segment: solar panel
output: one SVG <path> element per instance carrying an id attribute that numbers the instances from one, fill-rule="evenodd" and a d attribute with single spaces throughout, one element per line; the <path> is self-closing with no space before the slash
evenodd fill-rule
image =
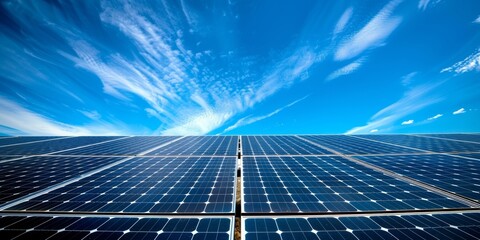
<path id="1" fill-rule="evenodd" d="M 424 135 L 420 135 L 423 136 L 434 137 L 455 140 L 468 141 L 480 143 L 480 135 L 474 134 L 426 134 Z"/>
<path id="2" fill-rule="evenodd" d="M 189 136 L 191 137 L 186 137 L 180 140 L 151 152 L 149 155 L 178 156 L 236 156 L 238 147 L 238 136 Z"/>
<path id="3" fill-rule="evenodd" d="M 27 210 L 61 212 L 75 211 L 80 212 L 86 212 L 161 213 L 234 213 L 234 193 L 236 169 L 236 158 L 232 157 L 140 157 L 134 158 L 85 178 L 10 208 L 10 210 Z"/>
<path id="4" fill-rule="evenodd" d="M 55 139 L 48 141 L 29 143 L 25 144 L 8 146 L 0 147 L 0 155 L 30 155 L 45 154 L 82 146 L 101 142 L 105 141 L 112 140 L 119 138 L 120 137 L 75 137 L 73 138 L 69 138 Z"/>
<path id="5" fill-rule="evenodd" d="M 243 205 L 242 212 L 247 213 L 262 213 L 335 212 L 403 210 L 436 209 L 449 208 L 469 208 L 464 204 L 386 175 L 341 157 L 331 156 L 317 156 L 313 157 L 303 156 L 301 157 L 244 157 L 242 169 L 243 197 Z"/>
<path id="6" fill-rule="evenodd" d="M 356 136 L 334 135 L 270 136 L 200 136 L 175 137 L 171 136 L 147 137 L 17 137 L 0 138 L 0 239 L 233 239 L 236 216 L 241 215 L 242 222 L 241 236 L 245 239 L 444 239 L 471 239 L 480 235 L 480 151 L 475 140 L 479 135 L 470 134 L 436 135 L 366 135 Z"/>
<path id="7" fill-rule="evenodd" d="M 0 138 L 0 147 L 2 146 L 14 144 L 21 144 L 31 142 L 42 141 L 46 141 L 60 138 L 58 137 L 53 137 L 47 136 L 49 137 L 37 136 L 30 136 L 28 137 L 6 137 Z"/>
<path id="8" fill-rule="evenodd" d="M 325 149 L 313 144 L 303 140 L 295 136 L 242 136 L 242 149 L 243 155 L 247 156 L 258 155 L 316 155 L 333 154 Z"/>
<path id="9" fill-rule="evenodd" d="M 362 135 L 357 137 L 395 144 L 397 145 L 410 147 L 423 150 L 440 153 L 459 152 L 476 152 L 480 151 L 480 144 L 476 143 L 461 142 L 453 140 L 431 138 L 418 136 L 404 135 Z"/>
<path id="10" fill-rule="evenodd" d="M 415 179 L 420 181 L 475 200 L 480 202 L 480 160 L 476 159 L 463 158 L 450 155 L 436 154 L 429 154 L 427 155 L 409 155 L 387 156 L 378 156 L 356 157 L 364 161 Z"/>
<path id="11" fill-rule="evenodd" d="M 343 154 L 381 154 L 404 153 L 409 153 L 422 152 L 422 151 L 404 147 L 391 145 L 385 143 L 375 142 L 367 140 L 344 135 L 310 135 L 308 136 L 300 136 L 303 138 L 313 142 L 334 150 Z"/>
<path id="12" fill-rule="evenodd" d="M 91 216 L 81 217 L 56 215 L 50 216 L 20 216 L 11 215 L 0 217 L 0 235 L 4 239 L 117 239 L 219 239 L 228 240 L 233 239 L 233 217 L 162 217 L 135 217 L 123 216 L 119 217 L 97 216 Z"/>
<path id="13" fill-rule="evenodd" d="M 0 174 L 0 204 L 10 201 L 53 185 L 57 184 L 74 177 L 120 160 L 122 158 L 79 157 L 57 157 L 50 156 L 46 157 L 33 157 L 5 162 L 1 163 Z"/>
<path id="14" fill-rule="evenodd" d="M 136 136 L 109 142 L 102 143 L 94 145 L 61 152 L 60 154 L 65 155 L 136 155 L 148 150 L 166 143 L 178 138 L 179 137 L 165 136 L 154 137 L 144 136 Z"/>
<path id="15" fill-rule="evenodd" d="M 446 214 L 379 216 L 339 217 L 274 217 L 243 217 L 243 239 L 247 240 L 266 239 L 276 240 L 285 239 L 387 239 L 477 239 L 480 226 L 480 213 L 466 213 L 464 214 Z"/>

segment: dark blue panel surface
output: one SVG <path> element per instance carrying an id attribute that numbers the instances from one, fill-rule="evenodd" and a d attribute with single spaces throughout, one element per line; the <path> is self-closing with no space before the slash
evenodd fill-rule
<path id="1" fill-rule="evenodd" d="M 18 198 L 64 181 L 104 166 L 122 159 L 122 158 L 83 157 L 59 157 L 49 156 L 47 157 L 32 157 L 1 163 L 0 172 L 0 203 L 4 203 Z"/>
<path id="2" fill-rule="evenodd" d="M 74 217 L 58 216 L 54 217 L 24 216 L 2 216 L 0 219 L 0 236 L 4 239 L 115 239 L 216 239 L 227 240 L 231 239 L 233 222 L 231 217 L 172 218 L 154 217 L 146 217 L 142 218 L 130 217 Z"/>
<path id="3" fill-rule="evenodd" d="M 252 155 L 316 155 L 333 154 L 330 152 L 320 147 L 303 140 L 295 136 L 242 136 L 242 154 L 247 156 Z"/>
<path id="4" fill-rule="evenodd" d="M 58 138 L 60 137 L 44 136 L 25 136 L 23 137 L 4 137 L 0 138 L 0 146 L 2 146 L 14 144 L 22 144 L 30 142 L 38 141 L 53 140 Z"/>
<path id="5" fill-rule="evenodd" d="M 272 213 L 321 212 L 346 212 L 369 211 L 402 210 L 436 209 L 449 208 L 468 208 L 465 205 L 421 188 L 407 183 L 368 168 L 341 157 L 302 157 L 244 157 L 242 170 L 243 184 L 243 206 L 242 211 L 246 213 Z"/>
<path id="6" fill-rule="evenodd" d="M 295 217 L 281 217 L 271 218 L 267 217 L 251 218 L 247 217 L 243 218 L 245 229 L 244 236 L 244 240 L 269 239 L 342 239 L 409 239 L 413 240 L 420 239 L 477 239 L 480 226 L 480 213 L 471 213 L 469 214 L 445 214 L 423 215 L 378 216 L 364 217 L 337 217 L 339 218 L 327 217 L 318 218 L 312 217 L 303 218 Z"/>
<path id="7" fill-rule="evenodd" d="M 416 150 L 408 148 L 391 145 L 358 138 L 346 135 L 310 135 L 308 136 L 301 136 L 301 137 L 326 147 L 330 149 L 334 150 L 343 154 L 378 154 L 401 153 L 408 153 L 421 152 L 420 150 Z"/>
<path id="8" fill-rule="evenodd" d="M 182 139 L 166 146 L 158 149 L 148 154 L 149 155 L 177 156 L 213 156 L 211 155 L 220 156 L 236 156 L 238 147 L 238 136 L 190 136 Z"/>
<path id="9" fill-rule="evenodd" d="M 236 157 L 143 157 L 141 158 L 134 158 L 58 189 L 10 208 L 16 210 L 56 211 L 97 212 L 164 213 L 232 213 L 234 204 L 234 188 L 236 176 Z"/>
<path id="10" fill-rule="evenodd" d="M 480 143 L 480 135 L 476 134 L 427 134 L 425 135 L 419 135 L 422 136 L 428 136 L 442 138 L 450 139 L 455 140 L 468 141 Z"/>
<path id="11" fill-rule="evenodd" d="M 119 140 L 90 146 L 67 151 L 62 152 L 61 154 L 66 155 L 134 155 L 139 154 L 150 149 L 154 148 L 178 138 L 179 137 L 163 136 L 150 137 L 146 136 L 137 136 Z"/>
<path id="12" fill-rule="evenodd" d="M 476 152 L 480 151 L 480 144 L 475 143 L 461 142 L 453 140 L 431 138 L 418 136 L 404 135 L 362 135 L 357 137 L 375 140 L 377 141 L 390 143 L 398 145 L 403 146 L 439 153 L 452 152 Z"/>
<path id="13" fill-rule="evenodd" d="M 45 154 L 78 147 L 101 142 L 115 139 L 120 137 L 75 137 L 73 138 L 55 139 L 48 141 L 29 143 L 18 145 L 0 147 L 0 155 L 28 155 Z"/>
<path id="14" fill-rule="evenodd" d="M 365 156 L 356 158 L 409 177 L 413 178 L 417 180 L 437 187 L 458 194 L 480 201 L 480 160 L 440 154 L 428 154 L 424 155 L 407 155 L 385 156 Z"/>

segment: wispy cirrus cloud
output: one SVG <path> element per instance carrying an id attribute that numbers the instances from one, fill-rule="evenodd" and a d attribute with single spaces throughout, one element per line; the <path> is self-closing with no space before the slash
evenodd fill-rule
<path id="1" fill-rule="evenodd" d="M 460 61 L 449 67 L 445 68 L 441 70 L 441 73 L 446 72 L 454 72 L 458 74 L 460 74 L 472 71 L 480 71 L 480 49 L 477 49 L 476 52 L 465 58 L 464 60 Z"/>
<path id="2" fill-rule="evenodd" d="M 457 110 L 452 113 L 454 115 L 456 115 L 466 113 L 466 110 L 463 108 L 461 108 Z"/>
<path id="3" fill-rule="evenodd" d="M 362 65 L 365 60 L 365 58 L 361 58 L 333 72 L 327 76 L 325 80 L 326 82 L 331 81 L 339 77 L 343 76 L 348 75 L 356 71 Z"/>
<path id="4" fill-rule="evenodd" d="M 203 16 L 207 14 L 215 14 L 208 10 L 200 14 L 186 2 L 170 3 L 166 1 L 151 3 L 123 1 L 103 1 L 90 12 L 79 11 L 78 23 L 62 13 L 63 4 L 52 6 L 40 1 L 30 4 L 15 3 L 10 7 L 17 12 L 14 20 L 31 36 L 41 39 L 43 32 L 55 36 L 56 44 L 38 44 L 33 48 L 39 51 L 30 51 L 21 44 L 5 56 L 12 56 L 5 64 L 2 73 L 8 73 L 8 78 L 35 89 L 49 84 L 39 82 L 49 76 L 39 69 L 55 69 L 50 73 L 52 80 L 50 92 L 66 94 L 80 102 L 76 108 L 66 105 L 64 109 L 76 109 L 89 120 L 103 119 L 104 111 L 97 110 L 95 102 L 86 102 L 85 96 L 77 96 L 76 90 L 84 89 L 96 99 L 100 99 L 123 110 L 122 114 L 137 120 L 142 119 L 157 123 L 149 133 L 175 135 L 195 135 L 206 134 L 220 127 L 227 121 L 251 108 L 277 92 L 309 77 L 309 69 L 324 58 L 325 53 L 308 44 L 294 45 L 277 54 L 266 63 L 262 62 L 262 71 L 254 70 L 253 66 L 260 60 L 250 56 L 244 57 L 235 56 L 235 46 L 217 46 L 201 43 L 212 29 L 198 29 L 218 16 Z M 222 21 L 233 23 L 237 17 L 229 13 L 228 8 L 221 14 Z M 31 58 L 41 61 L 44 65 L 28 66 L 33 62 Z M 16 44 L 16 35 L 2 40 Z M 224 29 L 214 29 L 226 33 L 230 32 L 229 24 L 225 24 Z M 70 90 L 71 82 L 78 82 L 77 89 Z M 69 72 L 68 76 L 57 76 L 62 72 Z M 20 67 L 30 71 L 14 71 Z M 58 82 L 65 82 L 64 86 L 59 86 Z M 25 55 L 21 49 L 27 49 Z M 12 48 L 1 48 L 6 51 Z M 89 29 L 81 24 L 89 25 Z M 41 96 L 42 100 L 49 97 Z"/>
<path id="5" fill-rule="evenodd" d="M 418 73 L 416 72 L 412 72 L 406 75 L 401 78 L 401 82 L 403 86 L 407 86 L 411 84 L 412 83 L 414 78 Z"/>
<path id="6" fill-rule="evenodd" d="M 0 128 L 2 132 L 12 135 L 46 135 L 44 136 L 57 135 L 65 136 L 72 135 L 76 136 L 83 135 L 125 135 L 127 134 L 116 126 L 105 123 L 98 123 L 81 126 L 76 126 L 53 120 L 43 115 L 34 112 L 4 97 L 0 96 Z"/>
<path id="7" fill-rule="evenodd" d="M 443 116 L 443 114 L 436 114 L 436 115 L 427 119 L 427 120 L 431 120 L 429 121 L 436 119 L 437 119 Z"/>
<path id="8" fill-rule="evenodd" d="M 351 17 L 353 12 L 353 8 L 351 7 L 350 7 L 346 9 L 336 24 L 334 29 L 333 36 L 334 38 L 343 31 L 345 27 L 349 21 Z"/>
<path id="9" fill-rule="evenodd" d="M 240 119 L 232 125 L 226 128 L 223 132 L 223 133 L 228 132 L 239 127 L 251 124 L 271 117 L 292 106 L 302 101 L 308 97 L 309 96 L 304 97 L 296 100 L 284 106 L 279 108 L 268 114 L 260 116 L 252 117 L 245 117 Z"/>
<path id="10" fill-rule="evenodd" d="M 422 10 L 422 11 L 426 10 L 429 6 L 432 6 L 440 2 L 440 0 L 420 0 L 418 4 L 418 9 Z"/>
<path id="11" fill-rule="evenodd" d="M 480 16 L 478 16 L 473 22 L 473 23 L 480 24 Z"/>
<path id="12" fill-rule="evenodd" d="M 414 120 L 406 120 L 408 121 L 404 121 L 400 124 L 403 125 L 409 125 L 414 123 Z"/>
<path id="13" fill-rule="evenodd" d="M 433 91 L 444 82 L 436 82 L 434 83 L 428 83 L 414 87 L 406 91 L 401 99 L 379 111 L 370 118 L 369 122 L 365 125 L 353 128 L 346 132 L 346 134 L 367 133 L 373 129 L 384 129 L 389 128 L 397 121 L 402 118 L 427 107 L 442 100 L 442 98 L 432 94 Z"/>
<path id="14" fill-rule="evenodd" d="M 402 2 L 399 0 L 393 0 L 383 8 L 364 26 L 354 34 L 345 38 L 340 44 L 335 53 L 334 59 L 338 61 L 351 59 L 359 55 L 366 50 L 381 46 L 385 44 L 385 41 L 388 37 L 399 25 L 402 21 L 402 17 L 398 16 L 392 16 L 394 9 Z"/>

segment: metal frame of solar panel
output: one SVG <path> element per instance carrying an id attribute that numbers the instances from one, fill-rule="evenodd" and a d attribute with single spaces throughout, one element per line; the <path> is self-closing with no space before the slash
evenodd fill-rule
<path id="1" fill-rule="evenodd" d="M 242 239 L 391 239 L 467 239 L 477 237 L 480 232 L 480 134 L 416 134 L 412 135 L 324 135 L 256 136 L 112 137 L 0 137 L 0 205 L 0 235 L 2 239 L 73 239 L 92 238 L 121 239 L 234 239 L 235 218 L 241 219 Z M 235 207 L 236 189 L 241 189 L 241 208 Z M 237 177 L 241 184 L 237 187 Z"/>

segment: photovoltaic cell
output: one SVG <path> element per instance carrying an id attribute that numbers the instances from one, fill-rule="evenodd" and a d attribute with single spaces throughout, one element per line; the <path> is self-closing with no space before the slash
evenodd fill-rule
<path id="1" fill-rule="evenodd" d="M 480 160 L 457 157 L 451 155 L 433 154 L 427 155 L 410 155 L 388 156 L 373 156 L 357 157 L 357 158 L 380 167 L 434 186 L 475 200 L 480 201 Z"/>
<path id="2" fill-rule="evenodd" d="M 53 137 L 47 136 L 49 137 L 35 136 L 29 136 L 27 137 L 16 137 L 0 138 L 0 147 L 3 146 L 13 144 L 18 144 L 36 141 L 48 140 L 52 140 L 60 137 Z"/>
<path id="3" fill-rule="evenodd" d="M 122 163 L 53 191 L 10 208 L 10 210 L 16 210 L 57 211 L 96 212 L 113 213 L 117 212 L 140 213 L 234 213 L 234 190 L 236 170 L 236 157 L 141 157 L 131 159 Z"/>
<path id="4" fill-rule="evenodd" d="M 480 135 L 474 134 L 425 134 L 425 136 L 427 136 L 443 138 L 455 140 L 468 141 L 480 143 Z"/>
<path id="5" fill-rule="evenodd" d="M 99 144 L 62 152 L 60 153 L 63 155 L 134 155 L 139 154 L 150 149 L 154 148 L 178 138 L 179 137 L 165 136 L 152 137 L 146 136 L 137 136 L 109 142 Z"/>
<path id="6" fill-rule="evenodd" d="M 122 158 L 78 157 L 59 157 L 49 156 L 47 157 L 33 157 L 1 163 L 0 174 L 0 204 L 10 201 L 45 188 L 62 182 L 69 179 L 120 160 Z"/>
<path id="7" fill-rule="evenodd" d="M 238 147 L 238 136 L 189 136 L 191 137 L 186 137 L 164 147 L 158 149 L 148 154 L 149 155 L 177 156 L 213 156 L 211 155 L 220 156 L 236 156 Z"/>
<path id="8" fill-rule="evenodd" d="M 421 151 L 382 143 L 356 138 L 350 136 L 342 135 L 312 135 L 308 136 L 301 136 L 301 137 L 336 151 L 345 154 L 381 154 L 402 153 L 406 153 L 423 152 Z"/>
<path id="9" fill-rule="evenodd" d="M 45 154 L 68 149 L 101 142 L 111 140 L 118 138 L 119 137 L 73 137 L 75 138 L 56 139 L 48 141 L 32 143 L 10 146 L 0 147 L 0 155 L 30 155 Z"/>
<path id="10" fill-rule="evenodd" d="M 243 205 L 242 212 L 247 213 L 285 213 L 308 212 L 342 212 L 433 209 L 452 208 L 468 208 L 468 206 L 426 190 L 399 180 L 353 162 L 344 158 L 335 156 L 309 157 L 244 157 L 242 170 L 243 184 Z"/>
<path id="11" fill-rule="evenodd" d="M 343 217 L 274 217 L 243 218 L 244 234 L 244 240 L 268 239 L 272 240 L 291 239 L 328 239 L 332 240 L 341 239 L 409 239 L 413 240 L 422 239 L 477 239 L 480 227 L 480 213 L 469 213 L 465 214 L 449 214 L 415 215 Z"/>
<path id="12" fill-rule="evenodd" d="M 242 136 L 242 154 L 246 156 L 259 155 L 317 155 L 332 154 L 332 153 L 320 147 L 305 141 L 295 136 Z"/>
<path id="13" fill-rule="evenodd" d="M 134 217 L 96 217 L 92 216 L 86 217 L 48 216 L 44 217 L 36 216 L 0 216 L 0 236 L 4 239 L 81 239 L 163 239 L 173 239 L 198 240 L 215 239 L 228 240 L 232 239 L 233 233 L 232 229 L 233 223 L 232 217 L 188 217 L 182 218 L 168 217 L 144 217 L 140 218 Z"/>
<path id="14" fill-rule="evenodd" d="M 480 144 L 474 143 L 460 142 L 453 140 L 438 139 L 425 137 L 406 135 L 362 135 L 358 137 L 384 142 L 420 149 L 428 151 L 440 153 L 449 152 L 476 152 L 480 151 Z"/>

